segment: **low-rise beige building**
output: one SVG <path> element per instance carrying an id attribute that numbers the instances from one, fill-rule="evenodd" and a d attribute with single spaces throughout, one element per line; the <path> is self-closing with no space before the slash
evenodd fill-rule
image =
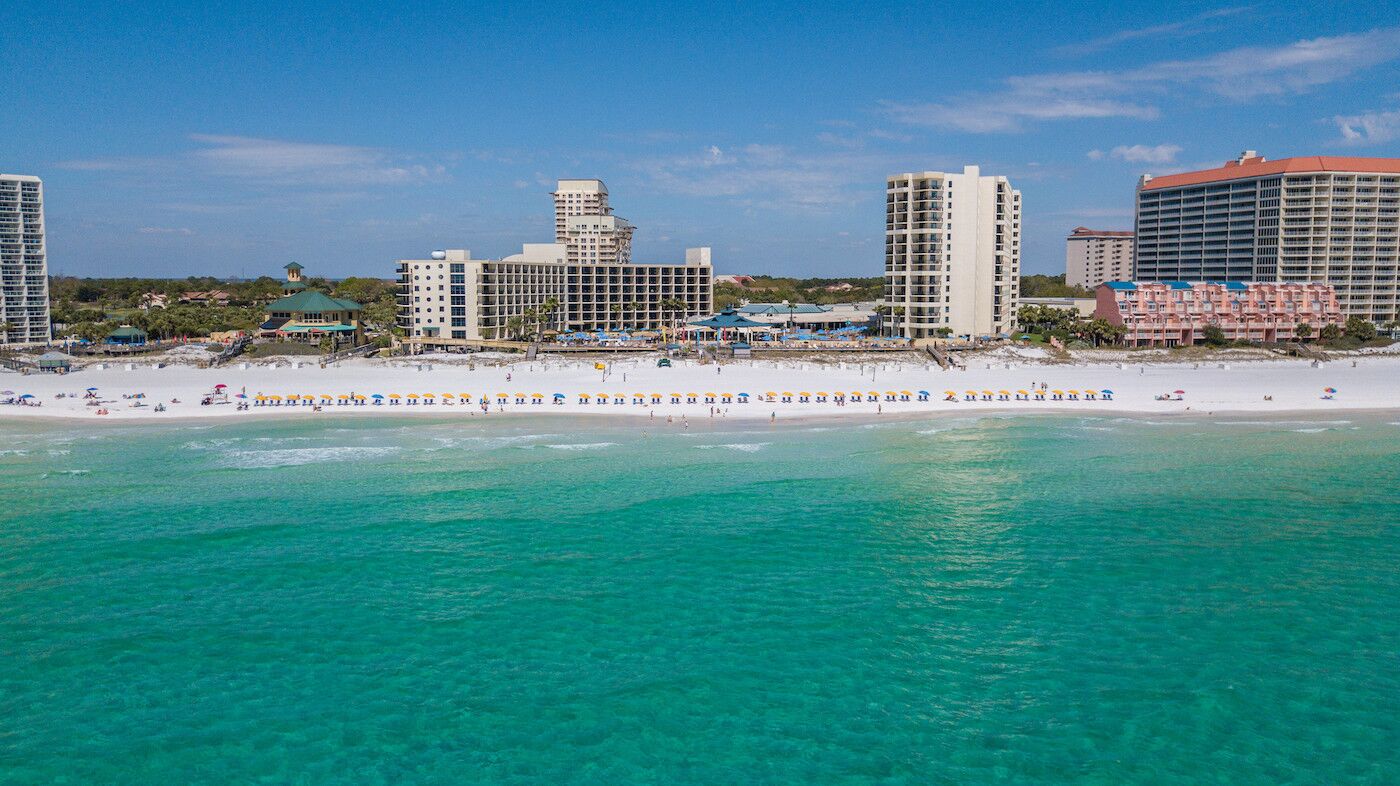
<path id="1" fill-rule="evenodd" d="M 671 326 L 713 311 L 713 278 L 710 248 L 688 248 L 683 264 L 652 264 L 631 262 L 631 224 L 619 225 L 607 203 L 607 191 L 600 181 L 562 180 L 553 195 L 556 207 L 556 236 L 561 242 L 523 245 L 521 253 L 498 259 L 473 259 L 467 250 L 434 251 L 430 259 L 407 259 L 398 261 L 398 323 L 405 333 L 405 343 L 415 350 L 474 341 L 534 336 L 545 331 L 646 330 Z"/>

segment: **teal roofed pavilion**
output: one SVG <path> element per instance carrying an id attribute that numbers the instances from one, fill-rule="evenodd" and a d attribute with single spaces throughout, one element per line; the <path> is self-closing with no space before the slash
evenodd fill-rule
<path id="1" fill-rule="evenodd" d="M 259 327 L 260 335 L 312 343 L 329 336 L 336 345 L 349 342 L 351 346 L 358 346 L 364 342 L 363 326 L 361 320 L 362 305 L 354 301 L 335 298 L 321 291 L 307 288 L 301 277 L 302 266 L 294 262 L 286 266 L 287 282 L 284 286 L 285 295 L 267 305 L 264 322 Z"/>

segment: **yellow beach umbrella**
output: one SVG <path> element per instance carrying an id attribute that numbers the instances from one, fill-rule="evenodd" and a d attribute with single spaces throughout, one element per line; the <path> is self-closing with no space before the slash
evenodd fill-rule
<path id="1" fill-rule="evenodd" d="M 535 399 L 542 399 L 544 398 L 543 394 L 538 393 L 534 393 L 531 397 Z"/>
<path id="2" fill-rule="evenodd" d="M 393 393 L 388 395 L 388 398 L 393 399 L 398 399 L 402 398 L 401 394 Z"/>
<path id="3" fill-rule="evenodd" d="M 999 390 L 998 393 L 1000 395 L 1010 395 L 1010 391 L 1006 390 Z"/>
<path id="4" fill-rule="evenodd" d="M 1021 389 L 1016 392 L 1021 395 L 1029 395 L 1029 392 L 1023 389 Z"/>
<path id="5" fill-rule="evenodd" d="M 503 393 L 497 393 L 496 396 L 497 399 L 508 399 L 510 395 Z"/>
<path id="6" fill-rule="evenodd" d="M 436 398 L 435 394 L 429 393 L 425 393 L 422 397 L 429 398 Z"/>
<path id="7" fill-rule="evenodd" d="M 420 398 L 420 394 L 412 393 L 414 394 L 409 394 L 408 393 L 407 398 L 412 399 L 416 399 Z"/>
<path id="8" fill-rule="evenodd" d="M 442 394 L 442 397 L 446 399 L 451 398 L 455 398 L 455 395 L 451 393 L 444 393 L 446 394 Z"/>

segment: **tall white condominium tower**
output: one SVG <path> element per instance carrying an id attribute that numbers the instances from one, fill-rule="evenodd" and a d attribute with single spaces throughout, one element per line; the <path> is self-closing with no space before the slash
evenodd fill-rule
<path id="1" fill-rule="evenodd" d="M 977 166 L 966 166 L 961 174 L 938 172 L 905 173 L 887 178 L 885 297 L 894 332 L 915 339 L 940 336 L 994 336 L 1012 331 L 1019 298 L 1021 196 L 1003 176 L 981 176 Z"/>
<path id="2" fill-rule="evenodd" d="M 1066 242 L 1066 284 L 1091 289 L 1106 281 L 1131 281 L 1133 274 L 1134 233 L 1130 231 L 1093 230 L 1082 226 L 1073 229 Z"/>
<path id="3" fill-rule="evenodd" d="M 608 190 L 600 179 L 566 179 L 558 181 L 557 191 L 553 192 L 555 208 L 556 242 L 567 246 L 567 261 L 573 263 L 628 263 L 631 257 L 631 241 L 635 227 L 624 219 L 613 215 L 608 199 Z"/>
<path id="4" fill-rule="evenodd" d="M 50 342 L 50 323 L 42 181 L 37 177 L 22 175 L 0 174 L 0 295 L 0 345 L 23 345 L 44 344 Z"/>
<path id="5" fill-rule="evenodd" d="M 1333 285 L 1343 312 L 1384 325 L 1400 316 L 1400 159 L 1314 156 L 1270 160 L 1246 150 L 1241 156 L 1215 169 L 1155 177 L 1143 175 L 1137 189 L 1135 280 L 1231 281 L 1327 283 Z"/>

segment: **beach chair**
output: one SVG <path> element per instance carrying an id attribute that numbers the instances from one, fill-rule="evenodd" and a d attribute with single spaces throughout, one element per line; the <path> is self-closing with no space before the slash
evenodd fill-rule
<path id="1" fill-rule="evenodd" d="M 720 403 L 727 404 L 732 403 L 733 399 L 732 394 L 728 393 L 720 393 Z"/>
<path id="2" fill-rule="evenodd" d="M 688 404 L 693 404 L 697 403 L 698 399 L 698 395 L 694 393 L 687 393 L 685 397 Z"/>
<path id="3" fill-rule="evenodd" d="M 680 404 L 682 399 L 682 395 L 678 393 L 670 393 L 670 404 Z"/>
<path id="4" fill-rule="evenodd" d="M 1041 390 L 1037 390 L 1033 393 L 1035 401 L 1045 401 L 1045 392 Z"/>
<path id="5" fill-rule="evenodd" d="M 584 393 L 580 393 L 578 396 L 578 404 L 585 405 L 590 403 L 591 395 Z"/>

